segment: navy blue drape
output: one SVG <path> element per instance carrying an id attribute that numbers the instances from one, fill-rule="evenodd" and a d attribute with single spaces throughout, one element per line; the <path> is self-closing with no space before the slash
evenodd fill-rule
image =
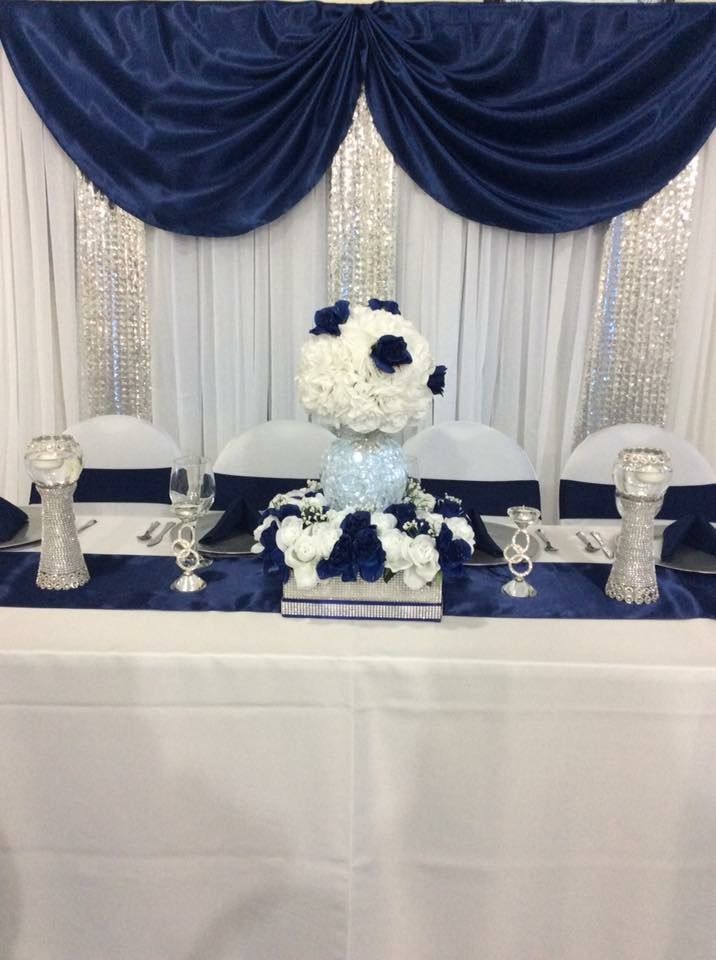
<path id="1" fill-rule="evenodd" d="M 20 83 L 63 148 L 110 199 L 147 222 L 176 232 L 214 236 L 243 233 L 277 218 L 309 192 L 328 167 L 349 126 L 362 81 L 376 125 L 397 161 L 435 200 L 471 219 L 522 231 L 555 232 L 576 229 L 639 205 L 682 169 L 707 138 L 716 123 L 716 8 L 713 4 L 437 3 L 375 4 L 369 7 L 305 2 L 47 2 L 43 0 L 0 0 L 0 36 Z"/>

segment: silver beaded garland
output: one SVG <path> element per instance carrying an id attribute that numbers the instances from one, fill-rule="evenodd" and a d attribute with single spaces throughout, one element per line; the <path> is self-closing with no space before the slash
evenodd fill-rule
<path id="1" fill-rule="evenodd" d="M 699 159 L 695 158 L 678 176 L 640 208 L 626 212 L 613 220 L 605 237 L 596 310 L 591 329 L 583 375 L 580 408 L 575 430 L 575 445 L 592 432 L 614 424 L 631 422 L 664 424 L 673 362 L 673 347 L 691 224 L 691 211 Z"/>
<path id="2" fill-rule="evenodd" d="M 391 299 L 395 296 L 396 258 L 396 205 L 394 161 L 373 123 L 364 94 L 360 93 L 351 128 L 336 155 L 330 170 L 328 236 L 329 270 L 329 300 L 345 299 L 365 303 L 371 298 Z"/>
<path id="3" fill-rule="evenodd" d="M 82 414 L 86 417 L 112 413 L 134 415 L 150 420 L 152 412 L 150 335 L 146 291 L 145 227 L 143 223 L 111 202 L 78 169 L 76 184 L 76 194 Z"/>

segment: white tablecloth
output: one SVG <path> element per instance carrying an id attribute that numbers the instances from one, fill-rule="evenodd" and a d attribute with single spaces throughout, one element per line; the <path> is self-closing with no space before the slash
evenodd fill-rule
<path id="1" fill-rule="evenodd" d="M 0 612 L 0 959 L 5 960 L 523 960 L 712 960 L 716 955 L 716 625 L 712 622 L 477 620 L 447 618 L 439 625 L 291 622 L 269 614 L 76 611 L 2 608 Z M 81 537 L 86 550 L 130 549 L 142 520 L 108 516 Z M 552 530 L 563 557 L 584 559 L 567 530 Z"/>

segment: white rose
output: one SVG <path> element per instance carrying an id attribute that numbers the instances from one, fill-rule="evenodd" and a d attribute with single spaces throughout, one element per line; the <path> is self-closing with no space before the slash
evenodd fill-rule
<path id="1" fill-rule="evenodd" d="M 276 545 L 284 554 L 290 548 L 299 536 L 303 528 L 303 522 L 300 517 L 290 516 L 282 520 L 276 534 Z"/>
<path id="2" fill-rule="evenodd" d="M 321 522 L 314 525 L 312 529 L 317 553 L 321 558 L 326 559 L 329 557 L 336 542 L 339 538 L 341 534 L 341 529 L 327 522 Z"/>
<path id="3" fill-rule="evenodd" d="M 405 571 L 404 575 L 406 586 L 412 589 L 417 589 L 433 580 L 439 571 L 439 555 L 432 538 L 425 534 L 421 534 L 411 540 L 408 555 L 412 565 Z"/>
<path id="4" fill-rule="evenodd" d="M 396 527 L 397 523 L 396 517 L 392 514 L 380 512 L 373 512 L 370 519 L 371 525 L 375 526 L 379 536 L 384 533 Z"/>
<path id="5" fill-rule="evenodd" d="M 385 566 L 391 571 L 395 573 L 410 567 L 412 562 L 409 556 L 409 551 L 411 539 L 407 534 L 394 527 L 378 535 L 386 556 Z"/>
<path id="6" fill-rule="evenodd" d="M 445 525 L 450 529 L 455 539 L 461 539 L 466 541 L 474 551 L 475 541 L 475 537 L 473 529 L 466 518 L 462 517 L 451 517 L 444 520 Z"/>
<path id="7" fill-rule="evenodd" d="M 298 563 L 292 567 L 297 587 L 303 590 L 313 589 L 318 584 L 318 579 L 316 565 L 311 563 L 302 564 Z"/>

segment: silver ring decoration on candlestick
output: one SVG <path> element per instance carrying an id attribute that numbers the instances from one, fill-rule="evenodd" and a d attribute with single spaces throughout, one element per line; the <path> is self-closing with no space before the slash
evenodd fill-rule
<path id="1" fill-rule="evenodd" d="M 178 592 L 196 592 L 202 590 L 206 587 L 206 582 L 194 572 L 200 564 L 200 558 L 196 544 L 196 521 L 189 521 L 177 525 L 174 532 L 173 549 L 177 565 L 183 573 L 171 585 L 171 589 Z"/>
<path id="2" fill-rule="evenodd" d="M 617 508 L 622 518 L 622 525 L 612 567 L 605 589 L 606 596 L 620 601 L 637 604 L 655 603 L 659 597 L 654 558 L 654 540 L 653 521 L 661 506 L 672 472 L 669 455 L 661 450 L 646 448 L 631 448 L 620 451 L 613 473 L 616 489 Z"/>
<path id="3" fill-rule="evenodd" d="M 524 598 L 536 596 L 536 591 L 532 585 L 526 582 L 526 578 L 532 572 L 533 564 L 529 554 L 531 539 L 528 529 L 530 525 L 537 521 L 540 516 L 540 511 L 535 508 L 526 506 L 510 507 L 506 513 L 517 528 L 510 542 L 504 549 L 503 554 L 508 563 L 513 579 L 503 585 L 502 590 L 506 594 L 515 598 Z M 524 570 L 517 569 L 524 564 Z"/>
<path id="4" fill-rule="evenodd" d="M 82 468 L 82 452 L 76 440 L 68 435 L 35 437 L 28 445 L 25 456 L 26 467 L 40 494 L 42 505 L 42 544 L 36 584 L 40 589 L 65 590 L 81 587 L 90 579 L 77 534 L 73 505 L 73 496 Z"/>

